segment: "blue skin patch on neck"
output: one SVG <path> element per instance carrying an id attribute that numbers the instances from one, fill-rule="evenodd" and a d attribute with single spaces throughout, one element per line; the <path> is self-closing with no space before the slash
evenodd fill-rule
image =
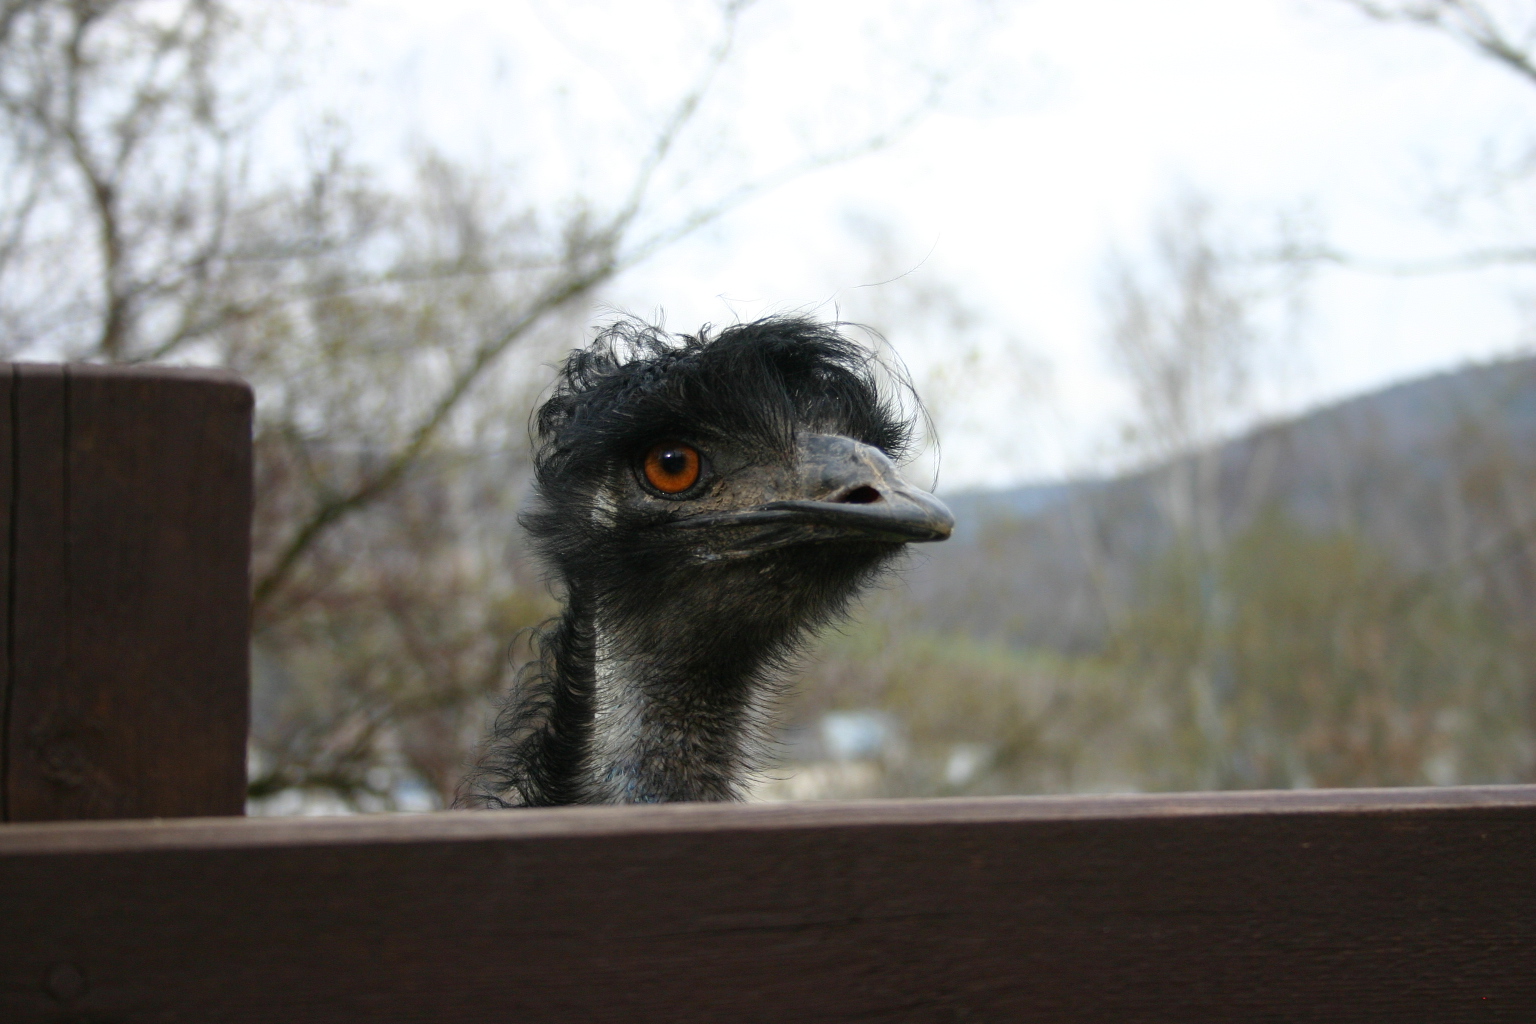
<path id="1" fill-rule="evenodd" d="M 660 803 L 667 802 L 665 797 L 657 794 L 642 791 L 640 773 L 636 765 L 629 763 L 613 764 L 606 773 L 605 781 L 616 784 L 618 790 L 622 795 L 622 802 L 631 803 Z"/>

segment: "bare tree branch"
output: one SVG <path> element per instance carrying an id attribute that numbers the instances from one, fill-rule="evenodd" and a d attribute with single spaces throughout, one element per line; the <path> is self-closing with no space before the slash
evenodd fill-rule
<path id="1" fill-rule="evenodd" d="M 1515 42 L 1506 29 L 1485 5 L 1475 0 L 1415 0 L 1393 4 L 1386 4 L 1370 0 L 1344 0 L 1370 17 L 1381 21 L 1414 23 L 1439 30 L 1461 43 L 1493 59 L 1532 82 L 1536 82 L 1536 62 L 1529 47 Z"/>
<path id="2" fill-rule="evenodd" d="M 1397 260 L 1353 254 L 1330 246 L 1308 246 L 1281 249 L 1276 256 L 1278 260 L 1295 263 L 1325 263 L 1376 274 L 1407 277 L 1480 270 L 1495 266 L 1536 262 L 1536 246 L 1509 246 L 1475 250 L 1443 257 L 1408 260 Z"/>
<path id="3" fill-rule="evenodd" d="M 423 421 L 412 430 L 408 443 L 390 455 L 380 468 L 348 492 L 323 501 L 296 529 L 271 567 L 255 584 L 253 595 L 253 614 L 258 613 L 291 574 L 295 566 L 321 535 L 346 516 L 362 508 L 396 485 L 426 450 L 455 409 L 491 365 L 549 313 L 613 276 L 613 264 L 603 263 L 585 272 L 562 280 L 529 305 L 506 332 L 479 347 L 465 366 L 459 370 Z"/>
<path id="4" fill-rule="evenodd" d="M 1513 71 L 1528 83 L 1536 86 L 1536 21 L 1528 17 L 1523 32 L 1508 23 L 1479 0 L 1341 0 L 1346 4 L 1380 22 L 1418 25 L 1440 33 L 1480 55 Z M 1493 266 L 1536 262 L 1536 247 L 1522 246 L 1489 247 L 1438 257 L 1406 260 L 1364 257 L 1323 246 L 1309 246 L 1288 252 L 1284 257 L 1299 263 L 1329 263 L 1363 271 L 1399 276 L 1412 276 L 1477 270 Z"/>

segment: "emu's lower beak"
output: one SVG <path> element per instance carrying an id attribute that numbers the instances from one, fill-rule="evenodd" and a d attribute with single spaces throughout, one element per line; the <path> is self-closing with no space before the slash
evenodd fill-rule
<path id="1" fill-rule="evenodd" d="M 839 435 L 814 434 L 801 436 L 793 483 L 784 490 L 794 496 L 727 513 L 701 516 L 686 522 L 702 526 L 738 526 L 766 528 L 744 547 L 760 548 L 800 542 L 856 540 L 896 543 L 940 541 L 950 537 L 954 523 L 953 515 L 941 500 L 903 480 L 893 462 L 880 450 Z"/>

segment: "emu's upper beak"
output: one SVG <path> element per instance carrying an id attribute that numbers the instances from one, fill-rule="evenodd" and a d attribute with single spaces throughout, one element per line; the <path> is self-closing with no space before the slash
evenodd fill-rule
<path id="1" fill-rule="evenodd" d="M 839 435 L 811 434 L 801 436 L 793 478 L 782 492 L 792 496 L 725 513 L 708 514 L 683 521 L 684 525 L 715 526 L 733 525 L 762 528 L 745 547 L 759 548 L 809 541 L 864 540 L 894 543 L 941 541 L 951 536 L 954 517 L 943 501 L 903 480 L 893 462 L 880 450 Z"/>
<path id="2" fill-rule="evenodd" d="M 800 443 L 799 476 L 806 493 L 814 497 L 774 501 L 763 505 L 759 516 L 779 514 L 787 520 L 828 527 L 838 534 L 866 536 L 870 539 L 897 542 L 942 541 L 950 536 L 954 523 L 953 515 L 941 500 L 903 480 L 893 462 L 880 450 L 842 436 L 816 434 L 803 436 Z"/>

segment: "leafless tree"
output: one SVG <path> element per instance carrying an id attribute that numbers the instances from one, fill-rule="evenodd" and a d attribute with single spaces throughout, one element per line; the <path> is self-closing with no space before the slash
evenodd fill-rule
<path id="1" fill-rule="evenodd" d="M 9 349 L 121 361 L 163 358 L 208 335 L 230 315 L 224 295 L 230 252 L 230 231 L 244 169 L 241 130 L 253 112 L 229 86 L 232 38 L 248 30 L 244 19 L 222 0 L 194 0 L 157 4 L 119 0 L 8 0 L 0 10 L 0 291 L 0 316 Z"/>
<path id="2" fill-rule="evenodd" d="M 1186 189 L 1160 214 L 1153 229 L 1150 258 L 1139 260 L 1120 250 L 1109 254 L 1100 288 L 1109 354 L 1130 388 L 1135 412 L 1124 428 L 1126 440 L 1143 458 L 1172 466 L 1165 510 L 1176 531 L 1207 543 L 1216 540 L 1213 446 L 1251 411 L 1257 348 L 1262 337 L 1254 306 L 1263 298 L 1244 255 L 1221 233 L 1210 198 Z"/>

